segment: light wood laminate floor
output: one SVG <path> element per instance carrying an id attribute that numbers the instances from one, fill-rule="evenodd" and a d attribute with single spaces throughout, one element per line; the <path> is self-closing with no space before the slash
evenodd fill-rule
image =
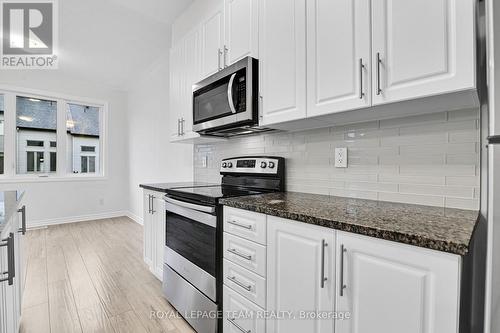
<path id="1" fill-rule="evenodd" d="M 142 258 L 142 227 L 131 220 L 125 217 L 58 225 L 28 231 L 25 237 L 24 248 L 26 264 L 26 273 L 21 322 L 21 332 L 31 333 L 111 332 L 119 333 L 124 332 L 162 332 L 177 333 L 194 332 L 182 318 L 172 317 L 151 316 L 151 311 L 160 311 L 171 314 L 174 310 L 168 302 L 162 297 L 161 284 L 149 271 Z"/>

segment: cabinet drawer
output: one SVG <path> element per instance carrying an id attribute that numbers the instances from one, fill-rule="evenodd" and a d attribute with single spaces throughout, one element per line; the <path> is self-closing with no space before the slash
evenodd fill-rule
<path id="1" fill-rule="evenodd" d="M 266 280 L 262 277 L 252 272 L 225 259 L 223 260 L 224 269 L 224 284 L 228 286 L 242 295 L 246 298 L 252 301 L 265 309 L 266 291 Z"/>
<path id="2" fill-rule="evenodd" d="M 265 333 L 265 321 L 262 317 L 258 318 L 258 313 L 265 311 L 225 285 L 223 291 L 224 313 L 224 333 L 240 333 L 244 332 L 259 333 Z"/>
<path id="3" fill-rule="evenodd" d="M 266 276 L 266 247 L 261 245 L 224 232 L 224 256 L 225 258 L 246 268 L 251 271 L 256 273 L 264 277 Z"/>
<path id="4" fill-rule="evenodd" d="M 234 208 L 225 206 L 224 209 L 224 231 L 261 244 L 266 245 L 266 215 L 249 211 Z"/>

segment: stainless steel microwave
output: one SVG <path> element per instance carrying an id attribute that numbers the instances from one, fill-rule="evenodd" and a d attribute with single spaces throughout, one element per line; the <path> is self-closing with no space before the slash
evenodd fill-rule
<path id="1" fill-rule="evenodd" d="M 226 137 L 264 131 L 258 127 L 258 61 L 250 57 L 246 57 L 198 83 L 193 86 L 193 130 L 201 134 Z"/>

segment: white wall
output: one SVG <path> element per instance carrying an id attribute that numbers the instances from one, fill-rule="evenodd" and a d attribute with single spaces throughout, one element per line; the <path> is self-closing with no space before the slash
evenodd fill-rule
<path id="1" fill-rule="evenodd" d="M 108 131 L 108 173 L 106 179 L 87 181 L 50 181 L 18 183 L 20 182 L 0 183 L 0 190 L 13 189 L 23 189 L 27 192 L 25 198 L 28 209 L 28 223 L 32 226 L 57 222 L 67 222 L 116 215 L 121 215 L 128 209 L 128 197 L 127 192 L 128 175 L 127 158 L 128 154 L 126 113 L 127 107 L 126 93 L 111 89 L 94 82 L 86 82 L 64 75 L 62 70 L 44 70 L 14 71 L 2 71 L 0 78 L 0 84 L 84 97 L 102 100 L 109 102 Z"/>
<path id="2" fill-rule="evenodd" d="M 193 176 L 193 146 L 189 144 L 170 144 L 169 139 L 170 134 L 168 122 L 169 102 L 169 59 L 166 55 L 157 62 L 151 66 L 150 70 L 138 79 L 134 89 L 130 91 L 128 98 L 128 132 L 127 143 L 129 154 L 128 158 L 129 168 L 129 183 L 127 193 L 130 199 L 130 213 L 137 220 L 142 219 L 142 191 L 139 187 L 139 183 L 191 181 Z"/>

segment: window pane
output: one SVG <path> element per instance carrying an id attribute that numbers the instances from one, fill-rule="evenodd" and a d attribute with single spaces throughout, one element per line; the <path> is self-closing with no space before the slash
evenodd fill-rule
<path id="1" fill-rule="evenodd" d="M 50 152 L 50 170 L 51 172 L 55 172 L 56 171 L 57 157 L 57 153 L 55 152 Z"/>
<path id="2" fill-rule="evenodd" d="M 33 172 L 34 170 L 34 152 L 27 152 L 27 172 Z"/>
<path id="3" fill-rule="evenodd" d="M 95 156 L 89 156 L 89 165 L 88 169 L 90 173 L 95 173 Z"/>
<path id="4" fill-rule="evenodd" d="M 0 94 L 0 174 L 4 174 L 4 96 Z"/>
<path id="5" fill-rule="evenodd" d="M 87 156 L 81 156 L 81 173 L 87 173 Z"/>
<path id="6" fill-rule="evenodd" d="M 57 102 L 49 100 L 44 100 L 28 97 L 16 96 L 16 117 L 17 139 L 17 174 L 23 174 L 29 172 L 41 173 L 56 172 L 55 166 L 52 168 L 49 162 L 45 160 L 45 156 L 49 157 L 49 151 L 53 149 L 50 142 L 56 143 L 57 135 Z"/>
<path id="7" fill-rule="evenodd" d="M 67 113 L 67 130 L 69 142 L 68 143 L 68 151 L 71 156 L 69 158 L 72 162 L 70 166 L 71 172 L 78 173 L 99 172 L 100 154 L 100 107 L 87 106 L 78 104 L 68 104 Z"/>
<path id="8" fill-rule="evenodd" d="M 57 143 L 55 141 L 51 141 L 50 143 L 50 147 L 54 148 L 57 147 Z"/>

